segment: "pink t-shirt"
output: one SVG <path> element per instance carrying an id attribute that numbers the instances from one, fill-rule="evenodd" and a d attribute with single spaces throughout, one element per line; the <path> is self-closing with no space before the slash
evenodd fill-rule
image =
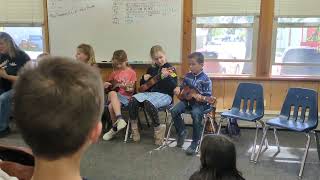
<path id="1" fill-rule="evenodd" d="M 136 73 L 133 69 L 129 68 L 128 68 L 124 70 L 119 70 L 113 71 L 109 77 L 107 77 L 107 81 L 115 80 L 118 83 L 120 83 L 124 85 L 125 86 L 127 84 L 132 84 L 134 85 L 137 80 Z M 127 92 L 124 87 L 120 87 L 119 92 L 122 95 L 130 97 L 133 95 L 133 92 Z"/>

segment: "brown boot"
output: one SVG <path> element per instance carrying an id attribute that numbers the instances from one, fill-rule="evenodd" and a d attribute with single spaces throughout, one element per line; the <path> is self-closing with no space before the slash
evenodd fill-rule
<path id="1" fill-rule="evenodd" d="M 163 144 L 165 134 L 166 130 L 166 126 L 165 124 L 161 124 L 157 127 L 156 127 L 154 132 L 155 144 L 160 146 L 161 145 Z"/>
<path id="2" fill-rule="evenodd" d="M 137 122 L 132 121 L 131 124 L 132 135 L 133 141 L 137 142 L 140 141 L 140 135 L 138 127 Z"/>

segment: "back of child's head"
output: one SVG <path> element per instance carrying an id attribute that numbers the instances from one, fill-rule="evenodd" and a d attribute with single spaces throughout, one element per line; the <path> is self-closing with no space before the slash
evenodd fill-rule
<path id="1" fill-rule="evenodd" d="M 200 151 L 201 155 L 200 159 L 201 161 L 201 167 L 200 171 L 194 174 L 192 180 L 200 179 L 203 180 L 214 180 L 218 179 L 225 180 L 223 179 L 234 180 L 242 179 L 242 178 L 236 167 L 236 152 L 235 145 L 227 138 L 223 136 L 215 135 L 208 135 L 203 138 Z"/>
<path id="2" fill-rule="evenodd" d="M 89 143 L 89 137 L 94 128 L 98 127 L 102 114 L 104 98 L 103 97 L 103 85 L 99 73 L 92 68 L 83 63 L 70 59 L 58 57 L 48 57 L 39 62 L 36 67 L 27 65 L 22 69 L 17 80 L 14 88 L 15 92 L 14 97 L 14 114 L 18 127 L 21 131 L 24 140 L 30 147 L 36 157 L 49 160 L 56 160 L 61 158 L 68 157 L 78 152 Z"/>
<path id="3" fill-rule="evenodd" d="M 204 57 L 202 53 L 198 52 L 195 52 L 191 53 L 188 57 L 188 59 L 194 59 L 198 62 L 196 63 L 203 64 L 204 64 Z"/>
<path id="4" fill-rule="evenodd" d="M 92 65 L 96 64 L 95 55 L 95 53 L 92 46 L 88 44 L 80 44 L 77 48 L 79 51 L 83 53 L 87 56 L 88 56 L 88 58 L 87 63 L 91 65 Z"/>
<path id="5" fill-rule="evenodd" d="M 50 56 L 50 54 L 46 52 L 44 52 L 42 53 L 37 56 L 37 60 L 40 60 L 46 57 Z"/>

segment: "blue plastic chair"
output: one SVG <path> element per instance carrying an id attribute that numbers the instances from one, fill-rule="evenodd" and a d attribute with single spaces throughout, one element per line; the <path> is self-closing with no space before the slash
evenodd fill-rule
<path id="1" fill-rule="evenodd" d="M 263 128 L 265 127 L 265 123 L 261 120 L 263 118 L 264 114 L 264 106 L 263 89 L 262 85 L 258 84 L 250 83 L 240 83 L 237 89 L 233 103 L 232 108 L 228 111 L 221 113 L 221 120 L 220 118 L 218 133 L 220 133 L 222 121 L 225 119 L 234 118 L 238 120 L 242 120 L 252 122 L 254 122 L 256 126 L 256 130 L 254 142 L 253 146 L 250 160 L 253 161 L 256 149 L 256 145 L 258 132 L 260 127 L 259 127 L 257 122 L 259 122 Z M 267 140 L 265 142 L 266 144 L 266 148 L 268 145 Z"/>
<path id="2" fill-rule="evenodd" d="M 319 147 L 319 141 L 316 132 L 314 131 L 317 127 L 318 123 L 318 93 L 315 91 L 310 89 L 296 88 L 290 88 L 286 97 L 279 116 L 275 118 L 271 119 L 266 122 L 267 125 L 263 134 L 262 141 L 266 138 L 267 131 L 269 127 L 273 127 L 276 144 L 278 148 L 277 155 L 280 151 L 280 148 L 278 138 L 276 132 L 276 128 L 281 128 L 296 132 L 300 132 L 305 133 L 307 137 L 307 141 L 305 150 L 303 158 L 301 164 L 299 175 L 301 178 L 303 173 L 306 157 L 307 159 L 308 152 L 310 145 L 310 133 L 314 133 L 318 149 L 319 160 L 320 160 Z M 261 151 L 261 143 L 256 157 L 254 162 L 257 162 Z M 293 114 L 290 113 L 293 108 Z"/>

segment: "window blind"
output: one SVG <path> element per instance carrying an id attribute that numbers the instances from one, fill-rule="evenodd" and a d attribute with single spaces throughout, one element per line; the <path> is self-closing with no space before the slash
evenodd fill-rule
<path id="1" fill-rule="evenodd" d="M 218 16 L 231 15 L 235 16 L 254 15 L 259 15 L 260 13 L 260 0 L 194 0 L 193 3 L 193 14 L 196 16 L 205 16 L 209 15 Z"/>
<path id="2" fill-rule="evenodd" d="M 44 19 L 44 15 L 43 6 L 44 0 L 0 0 L 0 23 L 16 24 L 23 23 L 43 23 Z"/>
<path id="3" fill-rule="evenodd" d="M 319 11 L 320 4 L 320 0 L 275 0 L 275 15 L 278 16 L 314 16 L 320 16 L 320 9 Z"/>

